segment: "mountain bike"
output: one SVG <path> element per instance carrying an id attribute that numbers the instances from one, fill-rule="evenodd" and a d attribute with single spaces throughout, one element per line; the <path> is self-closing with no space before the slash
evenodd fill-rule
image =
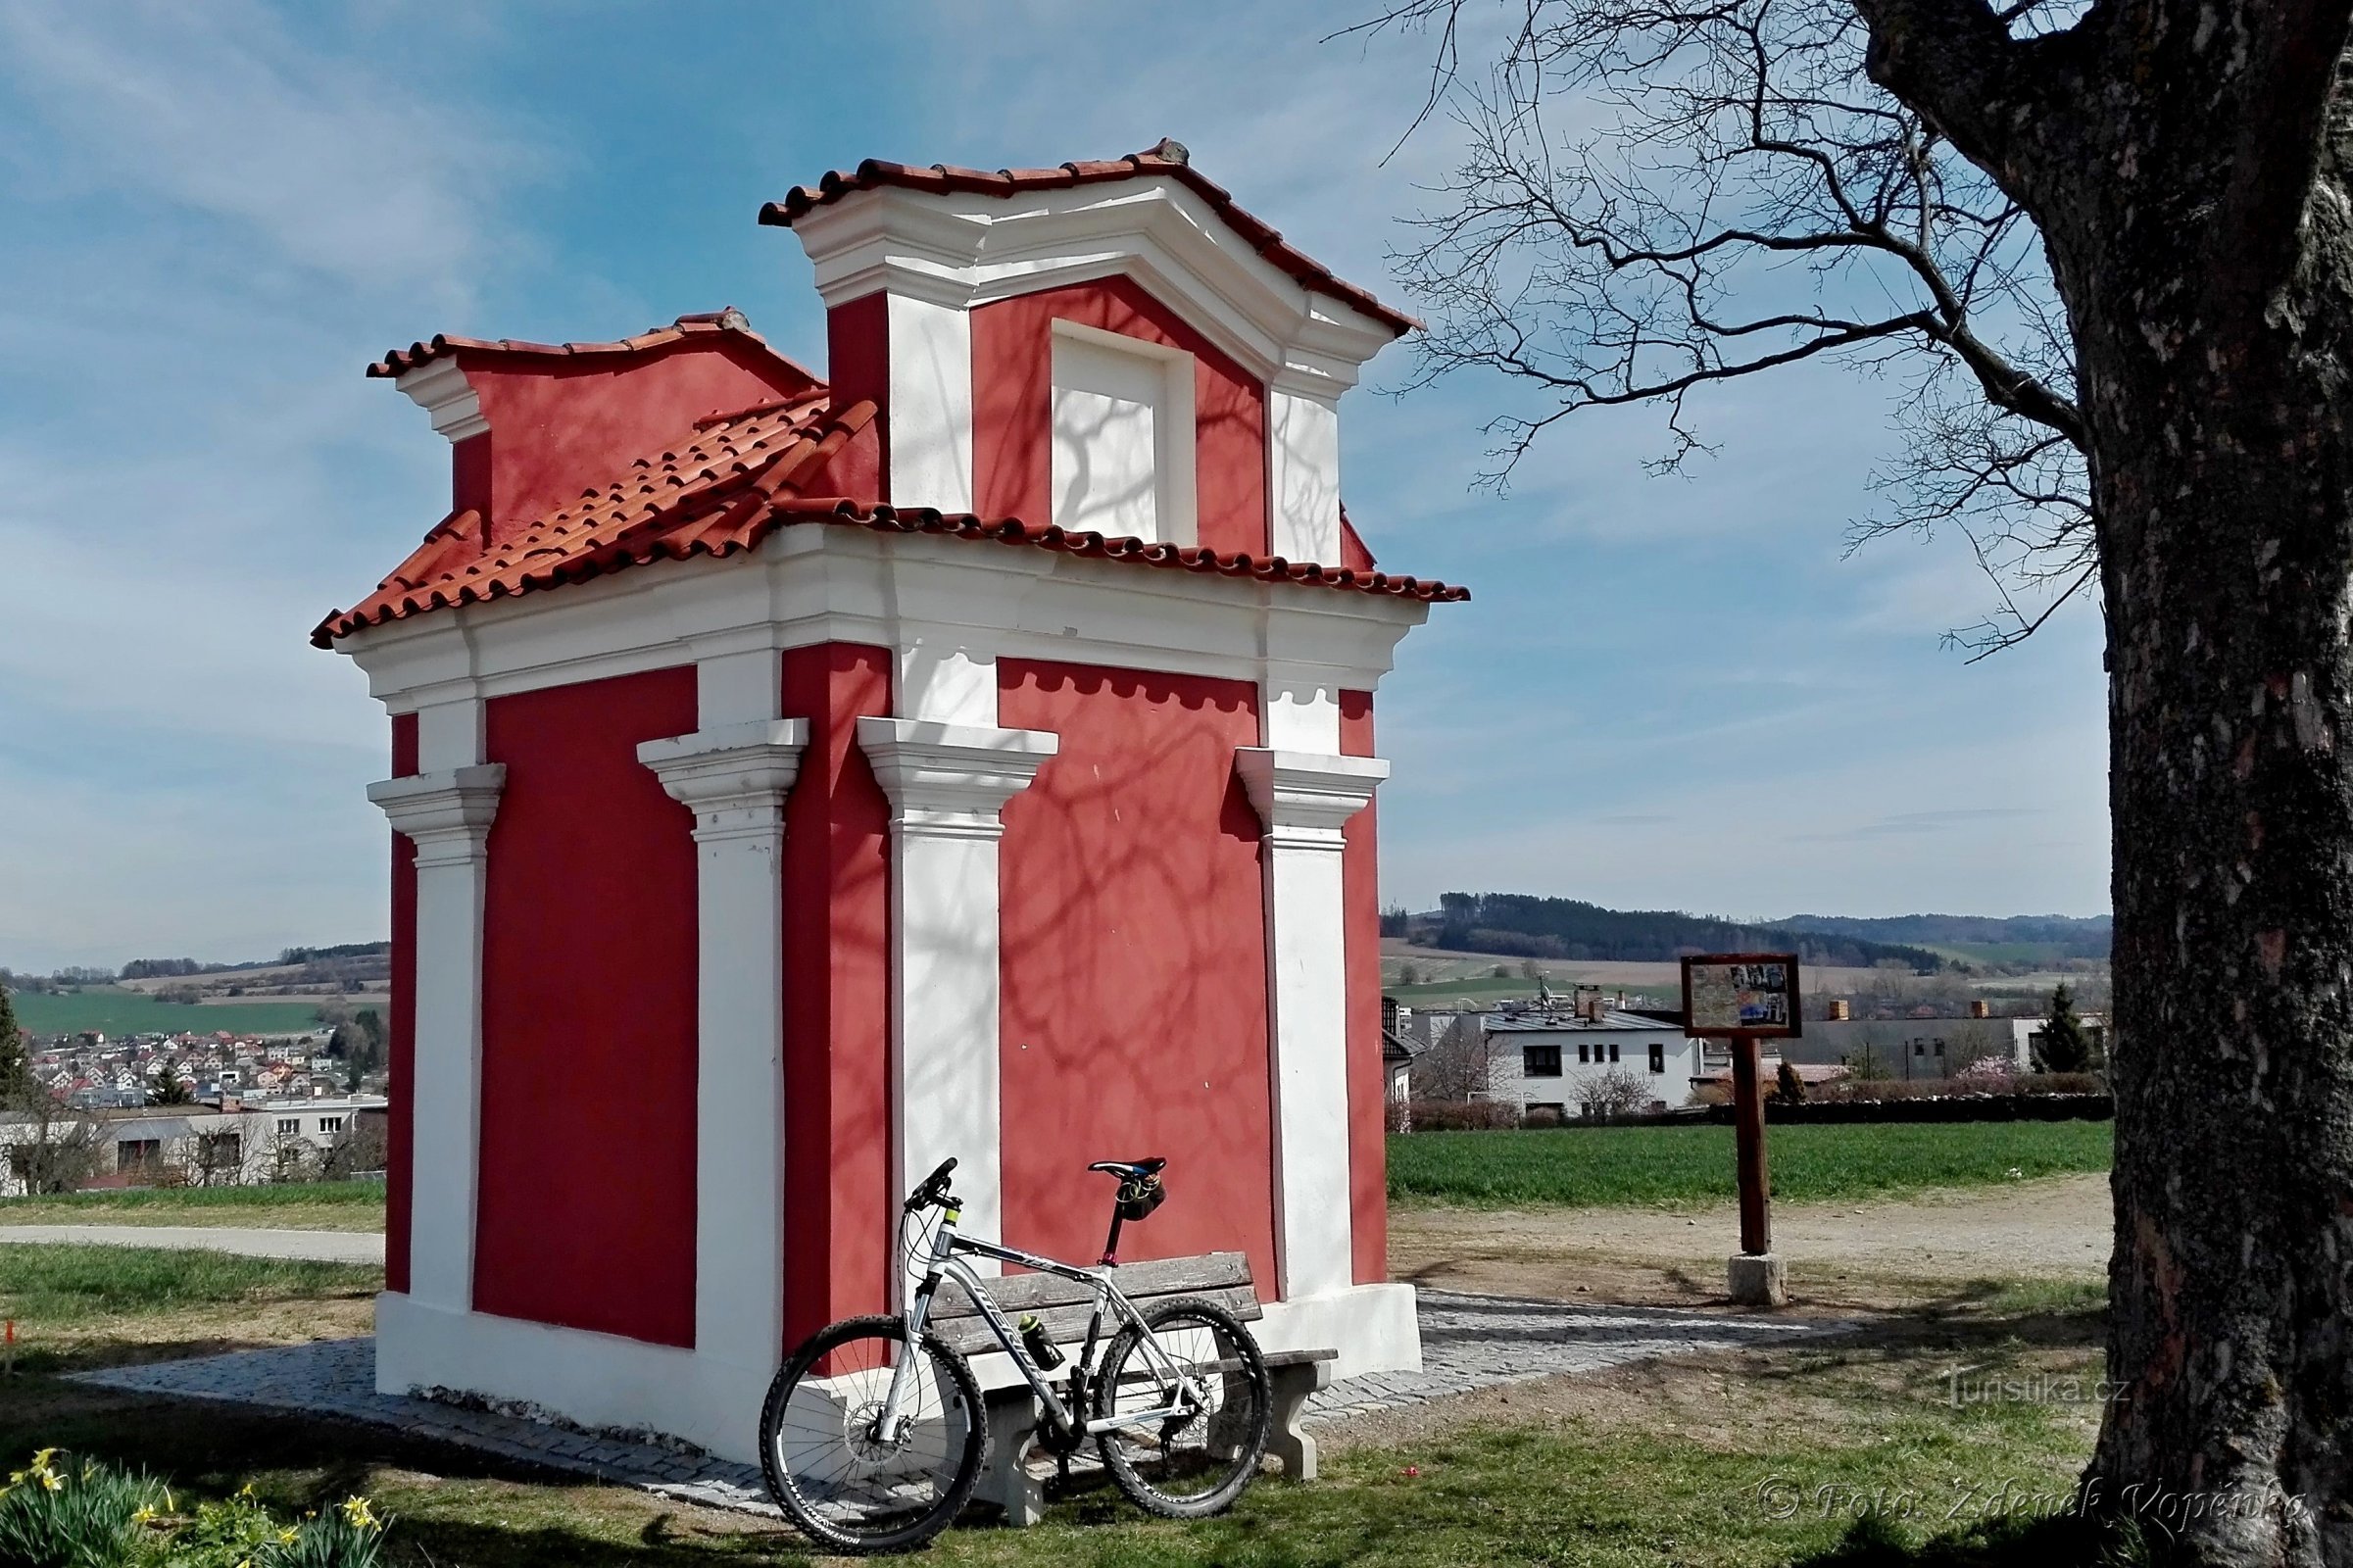
<path id="1" fill-rule="evenodd" d="M 988 1433 L 981 1391 L 968 1360 L 925 1326 L 943 1279 L 961 1288 L 1041 1406 L 1038 1442 L 1065 1460 L 1092 1439 L 1114 1485 L 1141 1507 L 1163 1518 L 1201 1518 L 1229 1508 L 1257 1472 L 1271 1430 L 1271 1395 L 1262 1356 L 1250 1333 L 1220 1304 L 1197 1298 L 1173 1298 L 1139 1308 L 1118 1289 L 1115 1257 L 1122 1224 L 1146 1218 L 1164 1200 L 1163 1159 L 1099 1162 L 1088 1167 L 1120 1180 L 1103 1257 L 1088 1268 L 958 1233 L 961 1203 L 950 1191 L 951 1157 L 918 1186 L 902 1206 L 901 1256 L 922 1275 L 899 1314 L 848 1318 L 816 1332 L 788 1358 L 766 1394 L 759 1432 L 763 1474 L 772 1498 L 802 1530 L 838 1552 L 915 1550 L 947 1528 L 968 1501 L 985 1464 Z M 1012 1327 L 966 1258 L 990 1258 L 1080 1283 L 1094 1298 L 1082 1349 L 1058 1380 L 1054 1370 L 1065 1358 L 1034 1317 Z M 925 1215 L 941 1216 L 925 1238 Z"/>

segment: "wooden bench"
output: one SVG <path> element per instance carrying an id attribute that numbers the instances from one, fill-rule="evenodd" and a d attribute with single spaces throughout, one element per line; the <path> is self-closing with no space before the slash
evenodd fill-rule
<path id="1" fill-rule="evenodd" d="M 1026 1458 L 1042 1415 L 1034 1392 L 1016 1375 L 1015 1383 L 985 1392 L 991 1457 L 976 1495 L 1003 1508 L 1008 1523 L 1024 1527 L 1043 1519 L 1043 1486 L 1027 1469 Z M 1246 1323 L 1263 1318 L 1247 1256 L 1239 1251 L 1214 1253 L 1126 1264 L 1115 1270 L 1118 1287 L 1140 1309 L 1172 1297 L 1200 1298 L 1215 1302 Z M 1316 1441 L 1299 1428 L 1303 1407 L 1312 1395 L 1330 1386 L 1336 1349 L 1262 1351 L 1273 1396 L 1268 1453 L 1280 1459 L 1289 1480 L 1315 1480 L 1318 1463 Z M 1075 1357 L 1094 1307 L 1090 1290 L 1059 1276 L 1030 1273 L 990 1282 L 990 1294 L 1009 1323 L 1030 1312 L 1038 1316 L 1049 1339 Z M 976 1306 L 954 1282 L 944 1282 L 934 1300 L 929 1326 L 948 1346 L 969 1356 L 998 1350 L 998 1343 Z M 1105 1326 L 1106 1340 L 1117 1324 Z"/>

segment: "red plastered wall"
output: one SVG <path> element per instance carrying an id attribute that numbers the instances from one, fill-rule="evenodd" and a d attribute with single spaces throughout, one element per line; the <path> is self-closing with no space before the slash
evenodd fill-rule
<path id="1" fill-rule="evenodd" d="M 1258 743 L 1256 688 L 1241 682 L 1010 660 L 999 662 L 1001 723 L 1058 733 L 1059 753 L 1005 808 L 1001 866 L 1003 936 L 1002 1059 L 1004 1209 L 1009 1242 L 1057 1255 L 1088 1259 L 1101 1249 L 1112 1185 L 1084 1166 L 1103 1158 L 1169 1157 L 1167 1203 L 1124 1238 L 1121 1254 L 1130 1259 L 1245 1250 L 1263 1294 L 1275 1287 L 1270 1081 L 1259 819 L 1234 774 L 1234 748 Z"/>
<path id="2" fill-rule="evenodd" d="M 1014 515 L 1038 523 L 1052 521 L 1052 321 L 1062 319 L 1188 351 L 1196 356 L 1197 496 L 1200 545 L 1223 552 L 1264 553 L 1268 548 L 1266 422 L 1264 387 L 1176 314 L 1129 278 L 1112 278 L 1034 293 L 982 306 L 972 311 L 974 510 L 983 516 Z"/>
<path id="3" fill-rule="evenodd" d="M 637 744 L 697 728 L 696 671 L 678 667 L 494 698 L 486 706 L 486 756 L 509 769 L 488 847 L 484 965 L 480 1168 L 473 1297 L 477 1310 L 677 1346 L 693 1345 L 696 1263 L 697 876 L 691 815 L 635 758 Z"/>
<path id="4" fill-rule="evenodd" d="M 1388 1279 L 1385 1118 L 1386 1075 L 1383 1058 L 1376 806 L 1369 806 L 1347 823 L 1344 857 L 1345 960 L 1347 973 L 1348 1077 L 1353 1277 L 1359 1285 Z M 1342 754 L 1362 757 L 1375 756 L 1371 692 L 1344 691 L 1340 694 Z"/>
<path id="5" fill-rule="evenodd" d="M 872 452 L 877 472 L 861 486 L 859 473 L 844 472 L 823 490 L 809 489 L 803 493 L 867 496 L 886 503 L 892 500 L 891 477 L 888 471 L 889 383 L 888 300 L 878 291 L 831 308 L 827 314 L 828 378 L 837 408 L 846 408 L 859 401 L 873 401 L 879 410 L 875 419 L 855 445 Z M 833 466 L 850 467 L 837 458 Z"/>
<path id="6" fill-rule="evenodd" d="M 576 501 L 588 485 L 612 482 L 616 460 L 625 462 L 686 435 L 699 417 L 743 410 L 808 388 L 808 378 L 750 346 L 721 340 L 696 346 L 630 355 L 587 355 L 574 362 L 460 356 L 490 431 L 461 444 L 453 459 L 457 508 L 476 507 L 490 517 L 493 544 L 511 539 L 518 526 Z M 467 493 L 468 484 L 486 486 L 486 493 Z"/>
<path id="7" fill-rule="evenodd" d="M 412 1204 L 415 1033 L 417 878 L 414 842 L 397 832 L 391 837 L 391 942 L 387 1045 L 389 1077 L 385 1256 L 386 1290 L 404 1293 L 408 1290 Z M 391 777 L 406 777 L 418 771 L 417 718 L 412 713 L 392 716 Z"/>
<path id="8" fill-rule="evenodd" d="M 888 1307 L 895 1212 L 889 1191 L 889 807 L 855 737 L 858 717 L 890 712 L 892 659 L 885 649 L 835 644 L 789 650 L 782 657 L 782 713 L 809 719 L 809 738 L 788 807 L 783 858 L 787 1273 L 783 1285 L 786 1345 L 794 1345 L 832 1319 Z"/>

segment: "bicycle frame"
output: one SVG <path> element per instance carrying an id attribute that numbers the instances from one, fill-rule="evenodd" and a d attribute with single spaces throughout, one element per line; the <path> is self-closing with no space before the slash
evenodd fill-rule
<path id="1" fill-rule="evenodd" d="M 1043 1404 L 1048 1419 L 1061 1435 L 1095 1436 L 1107 1431 L 1168 1420 L 1207 1403 L 1204 1390 L 1162 1348 L 1138 1310 L 1110 1279 L 1110 1264 L 1081 1267 L 999 1244 L 960 1235 L 956 1228 L 960 1212 L 951 1200 L 935 1232 L 923 1279 L 903 1312 L 909 1351 L 898 1361 L 877 1426 L 877 1437 L 886 1445 L 897 1440 L 907 1382 L 936 1291 L 943 1278 L 954 1280 L 969 1295 L 990 1332 Z M 1114 1418 L 1087 1420 L 1067 1409 L 1042 1370 L 1036 1366 L 965 1255 L 990 1258 L 1056 1276 L 1086 1286 L 1095 1297 L 1085 1344 L 1074 1369 L 1081 1386 L 1093 1376 L 1093 1365 L 1107 1308 L 1122 1325 L 1135 1326 L 1148 1363 L 1164 1383 L 1174 1381 L 1178 1402 Z"/>

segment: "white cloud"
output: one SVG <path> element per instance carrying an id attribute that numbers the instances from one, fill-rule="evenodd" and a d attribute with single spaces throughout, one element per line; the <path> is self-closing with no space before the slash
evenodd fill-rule
<path id="1" fill-rule="evenodd" d="M 295 41 L 271 12 L 234 0 L 192 6 L 158 0 L 137 4 L 39 3 L 0 7 L 0 67 L 59 131 L 74 167 L 49 172 L 58 188 L 101 178 L 116 190 L 218 218 L 255 230 L 259 264 L 293 263 L 368 288 L 423 286 L 449 299 L 462 298 L 484 258 L 480 210 L 521 160 L 517 148 L 482 120 L 378 62 L 330 58 Z"/>

